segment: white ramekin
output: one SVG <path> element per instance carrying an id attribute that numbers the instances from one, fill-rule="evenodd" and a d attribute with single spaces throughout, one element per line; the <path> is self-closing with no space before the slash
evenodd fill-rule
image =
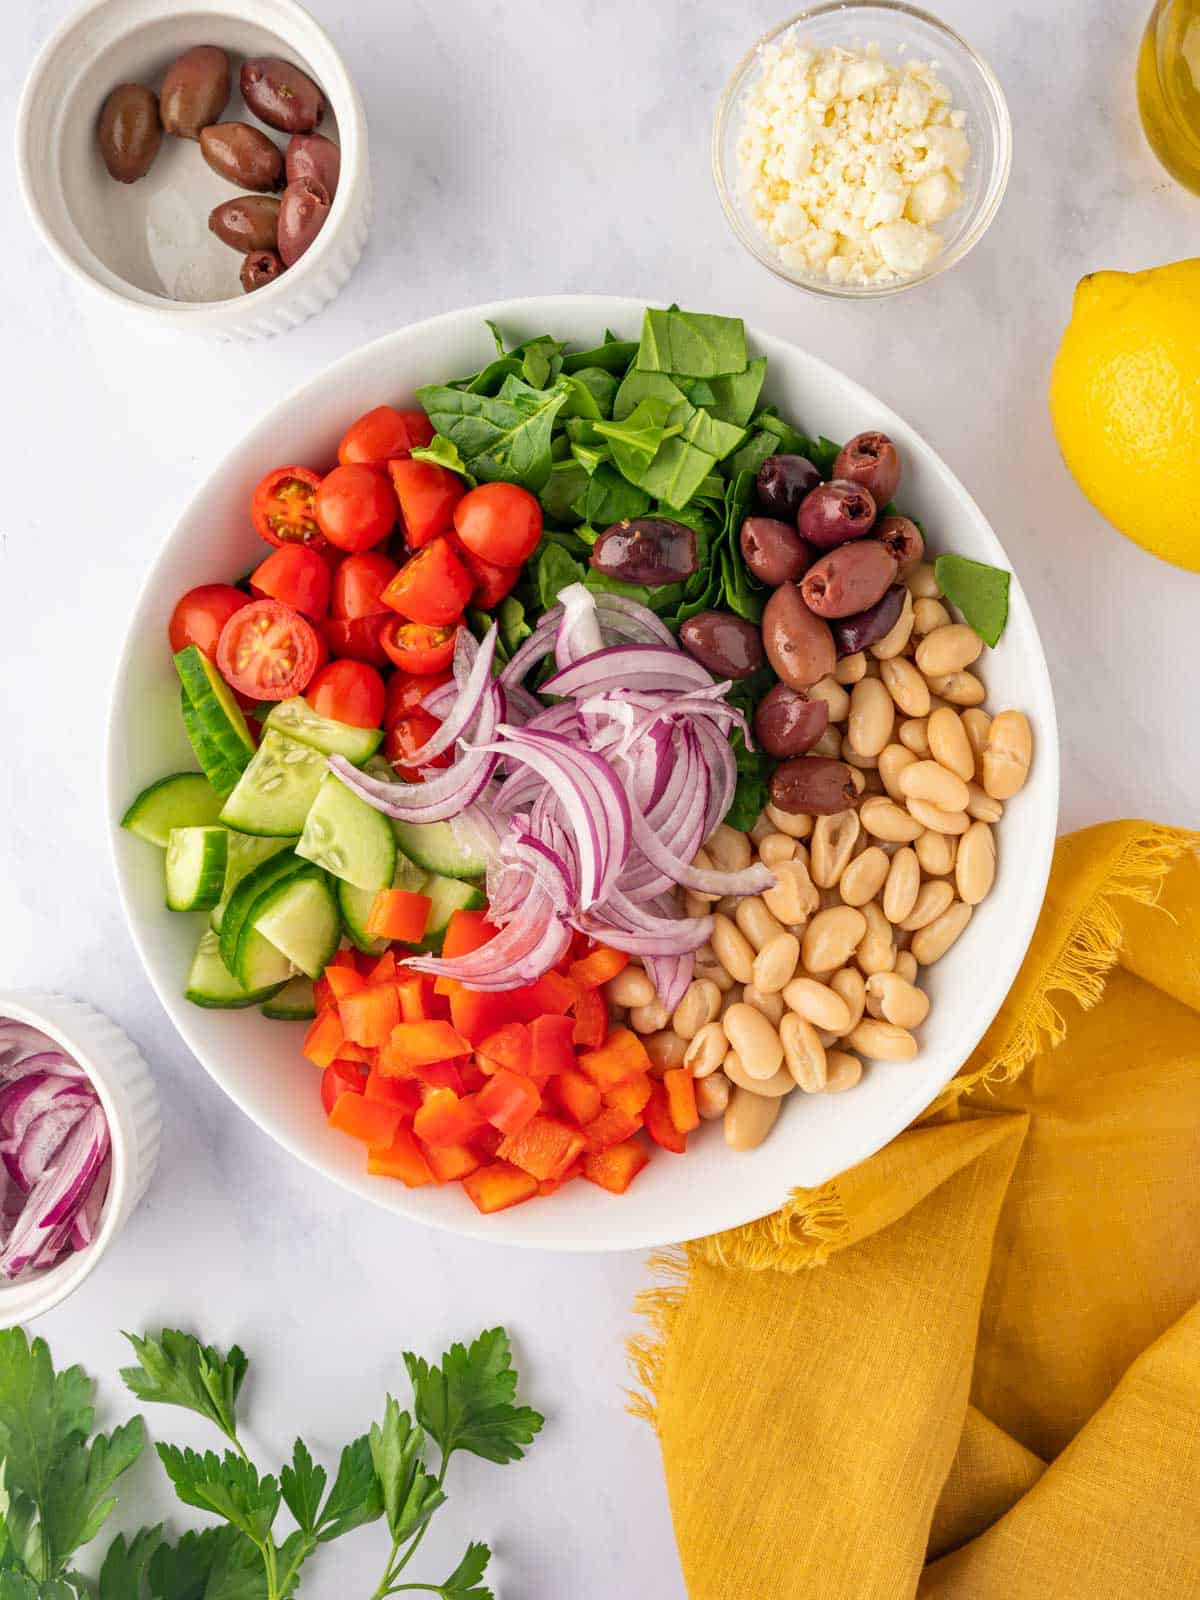
<path id="1" fill-rule="evenodd" d="M 0 991 L 0 1017 L 20 1021 L 45 1033 L 84 1069 L 99 1095 L 108 1123 L 111 1142 L 111 1173 L 109 1189 L 95 1237 L 89 1247 L 65 1256 L 58 1265 L 11 1282 L 0 1278 L 0 1329 L 32 1321 L 68 1297 L 94 1270 L 146 1192 L 156 1166 L 161 1136 L 158 1098 L 146 1061 L 126 1035 L 111 1020 L 84 1003 L 55 993 L 35 991 Z"/>
<path id="2" fill-rule="evenodd" d="M 32 220 L 60 265 L 112 303 L 172 328 L 252 340 L 284 332 L 319 311 L 334 298 L 358 264 L 368 235 L 372 206 L 365 117 L 359 94 L 327 33 L 296 0 L 90 0 L 54 32 L 30 71 L 17 115 L 16 158 L 20 185 Z M 113 263 L 125 251 L 178 253 L 182 270 L 188 270 L 188 241 L 193 240 L 199 270 L 211 271 L 206 247 L 224 250 L 207 236 L 207 213 L 218 200 L 234 198 L 238 191 L 210 173 L 195 142 L 167 137 L 149 174 L 134 185 L 118 185 L 106 174 L 96 147 L 95 124 L 106 93 L 122 81 L 156 83 L 173 57 L 202 42 L 220 45 L 236 56 L 277 53 L 302 65 L 322 86 L 343 152 L 337 192 L 326 225 L 300 261 L 268 286 L 246 295 L 234 286 L 230 298 L 178 300 L 131 281 Z M 236 62 L 229 115 L 237 116 Z M 122 224 L 107 228 L 107 207 Z"/>

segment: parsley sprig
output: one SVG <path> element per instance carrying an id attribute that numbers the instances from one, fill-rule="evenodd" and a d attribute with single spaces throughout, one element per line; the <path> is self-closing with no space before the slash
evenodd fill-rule
<path id="1" fill-rule="evenodd" d="M 385 1519 L 392 1545 L 373 1600 L 416 1590 L 451 1600 L 494 1600 L 482 1580 L 492 1554 L 486 1544 L 472 1541 L 454 1571 L 441 1584 L 401 1580 L 436 1510 L 445 1502 L 447 1467 L 458 1450 L 501 1464 L 520 1459 L 544 1422 L 539 1413 L 515 1403 L 517 1378 L 506 1331 L 496 1327 L 466 1346 L 455 1343 L 437 1365 L 405 1353 L 414 1399 L 412 1415 L 389 1394 L 382 1419 L 343 1448 L 332 1480 L 300 1438 L 278 1472 L 261 1474 L 239 1437 L 238 1402 L 250 1363 L 237 1345 L 225 1353 L 175 1329 L 130 1340 L 137 1362 L 120 1375 L 139 1400 L 193 1410 L 217 1428 L 228 1446 L 220 1454 L 159 1443 L 156 1451 L 179 1500 L 218 1519 L 213 1526 L 170 1542 L 160 1524 L 112 1541 L 99 1576 L 99 1600 L 286 1600 L 297 1591 L 304 1565 L 321 1546 L 373 1521 Z M 70 1563 L 75 1553 L 97 1536 L 117 1502 L 114 1485 L 142 1454 L 144 1433 L 140 1416 L 107 1435 L 93 1436 L 92 1382 L 79 1366 L 55 1372 L 47 1345 L 17 1329 L 0 1334 L 0 1600 L 78 1600 L 92 1592 Z M 281 1537 L 277 1522 L 285 1508 L 295 1526 Z M 436 1475 L 425 1463 L 430 1445 L 439 1452 Z"/>

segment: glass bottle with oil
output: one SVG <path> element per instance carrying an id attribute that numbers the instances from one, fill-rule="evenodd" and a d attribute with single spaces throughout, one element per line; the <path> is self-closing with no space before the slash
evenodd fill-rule
<path id="1" fill-rule="evenodd" d="M 1174 178 L 1194 192 L 1200 193 L 1200 0 L 1158 0 L 1144 33 L 1138 59 L 1137 84 L 1139 110 L 1145 134 L 1156 155 Z"/>

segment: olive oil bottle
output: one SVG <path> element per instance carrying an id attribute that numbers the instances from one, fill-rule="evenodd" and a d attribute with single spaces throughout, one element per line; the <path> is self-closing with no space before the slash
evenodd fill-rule
<path id="1" fill-rule="evenodd" d="M 1139 110 L 1146 137 L 1161 162 L 1177 181 L 1200 194 L 1200 0 L 1157 0 L 1143 36 L 1137 64 L 1137 86 Z"/>

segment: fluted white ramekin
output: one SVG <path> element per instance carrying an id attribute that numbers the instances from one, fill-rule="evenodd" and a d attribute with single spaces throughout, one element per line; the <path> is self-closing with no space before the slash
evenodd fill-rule
<path id="1" fill-rule="evenodd" d="M 350 75 L 327 33 L 296 0 L 90 0 L 54 32 L 31 69 L 18 111 L 16 153 L 19 181 L 33 222 L 60 265 L 110 302 L 167 327 L 250 340 L 285 332 L 327 306 L 352 274 L 367 241 L 372 209 L 365 114 Z M 240 119 L 236 57 L 275 53 L 304 67 L 323 90 L 342 151 L 339 184 L 326 225 L 299 261 L 272 283 L 248 295 L 239 289 L 231 250 L 228 298 L 172 298 L 147 286 L 160 262 L 169 262 L 172 281 L 201 280 L 205 290 L 225 251 L 207 232 L 208 211 L 239 192 L 209 171 L 195 142 L 166 136 L 149 174 L 130 186 L 110 179 L 98 154 L 95 127 L 106 94 L 123 81 L 156 85 L 172 59 L 196 44 L 217 44 L 235 56 L 233 92 L 226 118 Z"/>
<path id="2" fill-rule="evenodd" d="M 53 1268 L 31 1272 L 12 1283 L 0 1278 L 0 1329 L 31 1321 L 68 1297 L 94 1270 L 146 1192 L 157 1164 L 160 1139 L 159 1102 L 147 1063 L 129 1038 L 109 1019 L 85 1003 L 57 994 L 38 991 L 0 991 L 0 1017 L 25 1023 L 47 1035 L 85 1071 L 97 1091 L 107 1119 L 111 1142 L 111 1173 L 108 1193 L 94 1238 L 86 1248 L 68 1254 Z"/>

